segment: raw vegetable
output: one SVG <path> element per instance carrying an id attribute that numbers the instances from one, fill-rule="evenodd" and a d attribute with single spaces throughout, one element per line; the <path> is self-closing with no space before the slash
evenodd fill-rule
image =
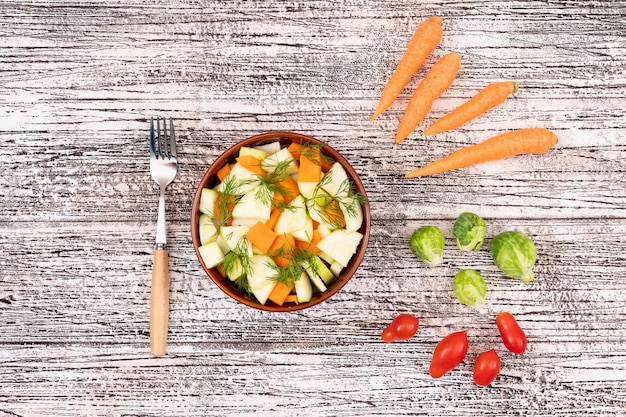
<path id="1" fill-rule="evenodd" d="M 465 269 L 456 274 L 453 281 L 453 291 L 458 300 L 463 304 L 477 308 L 482 306 L 485 302 L 486 288 L 486 284 L 484 279 L 478 271 L 471 269 Z"/>
<path id="2" fill-rule="evenodd" d="M 441 24 L 442 20 L 437 16 L 433 16 L 419 26 L 408 44 L 405 51 L 394 72 L 381 93 L 381 97 L 375 112 L 371 119 L 372 121 L 389 108 L 412 77 L 422 65 L 441 40 L 443 32 Z"/>
<path id="3" fill-rule="evenodd" d="M 473 371 L 473 379 L 477 386 L 487 386 L 496 378 L 500 371 L 501 363 L 500 358 L 494 348 L 478 355 L 475 361 Z"/>
<path id="4" fill-rule="evenodd" d="M 423 132 L 425 136 L 445 132 L 456 128 L 488 111 L 490 109 L 504 102 L 510 94 L 515 93 L 518 89 L 518 83 L 512 81 L 498 82 L 491 83 L 469 100 L 438 120 Z"/>
<path id="5" fill-rule="evenodd" d="M 197 249 L 206 268 L 215 268 L 243 292 L 254 297 L 262 304 L 269 302 L 279 305 L 287 303 L 304 303 L 310 301 L 314 293 L 326 291 L 329 285 L 339 277 L 342 269 L 348 265 L 362 241 L 363 236 L 359 231 L 363 222 L 362 205 L 367 203 L 363 195 L 358 194 L 343 167 L 322 152 L 323 145 L 292 142 L 289 146 L 275 142 L 253 147 L 242 147 L 234 162 L 226 164 L 228 169 L 220 169 L 222 179 L 212 188 L 202 189 L 199 205 L 201 213 L 198 226 L 202 245 Z M 312 219 L 312 213 L 320 219 L 331 219 L 322 224 Z M 308 195 L 303 195 L 302 190 L 306 190 Z"/>
<path id="6" fill-rule="evenodd" d="M 440 378 L 460 364 L 467 354 L 469 342 L 466 331 L 459 331 L 451 334 L 442 339 L 437 345 L 434 351 L 429 370 L 431 377 L 436 378 Z"/>
<path id="7" fill-rule="evenodd" d="M 418 329 L 419 323 L 419 319 L 411 314 L 405 313 L 399 315 L 394 318 L 388 327 L 383 330 L 381 337 L 383 341 L 388 342 L 407 340 L 414 336 Z"/>
<path id="8" fill-rule="evenodd" d="M 504 344 L 507 349 L 513 353 L 521 355 L 525 352 L 527 345 L 527 338 L 525 333 L 516 320 L 513 315 L 507 312 L 500 312 L 496 318 L 496 323 Z"/>
<path id="9" fill-rule="evenodd" d="M 507 231 L 497 235 L 492 239 L 490 247 L 492 256 L 496 264 L 500 270 L 510 277 L 519 279 L 524 283 L 529 283 L 534 279 L 535 275 L 533 269 L 536 262 L 536 248 L 531 238 L 523 233 L 516 231 Z"/>
<path id="10" fill-rule="evenodd" d="M 440 229 L 434 226 L 422 226 L 413 233 L 410 239 L 410 249 L 417 257 L 429 266 L 433 267 L 443 263 L 443 251 L 445 244 L 445 238 Z"/>
<path id="11" fill-rule="evenodd" d="M 546 128 L 527 128 L 501 134 L 486 140 L 478 144 L 462 148 L 443 158 L 435 161 L 423 167 L 406 174 L 407 178 L 427 176 L 449 171 L 485 162 L 498 160 L 523 154 L 541 154 L 546 152 L 559 141 L 557 136 Z"/>
<path id="12" fill-rule="evenodd" d="M 420 83 L 410 99 L 405 110 L 404 115 L 399 125 L 395 139 L 396 144 L 402 142 L 419 124 L 424 118 L 430 109 L 435 100 L 441 96 L 451 85 L 455 79 L 461 62 L 460 55 L 454 51 L 443 56 L 428 72 Z"/>
<path id="13" fill-rule="evenodd" d="M 471 250 L 476 251 L 483 245 L 486 233 L 486 225 L 483 219 L 479 216 L 473 213 L 465 212 L 459 215 L 456 220 L 453 227 L 453 234 L 456 239 L 458 248 L 463 251 L 467 251 Z"/>

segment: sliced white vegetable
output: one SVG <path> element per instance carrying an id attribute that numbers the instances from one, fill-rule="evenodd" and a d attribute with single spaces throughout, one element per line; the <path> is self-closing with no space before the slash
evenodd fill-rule
<path id="1" fill-rule="evenodd" d="M 264 185 L 260 185 L 249 191 L 237 202 L 232 211 L 232 215 L 233 219 L 240 218 L 256 219 L 261 221 L 265 221 L 269 219 L 271 214 L 271 205 L 273 198 L 273 192 L 270 192 Z"/>
<path id="2" fill-rule="evenodd" d="M 363 214 L 362 207 L 359 201 L 353 196 L 348 196 L 340 199 L 340 207 L 345 219 L 346 224 L 345 229 L 349 232 L 355 231 L 359 230 L 363 222 Z"/>
<path id="3" fill-rule="evenodd" d="M 281 150 L 281 145 L 279 141 L 274 141 L 276 142 L 271 142 L 266 144 L 260 145 L 255 146 L 255 149 L 261 150 L 265 152 L 268 156 L 276 153 Z"/>
<path id="4" fill-rule="evenodd" d="M 334 281 L 335 277 L 334 275 L 328 267 L 318 256 L 314 255 L 311 259 L 311 265 L 313 269 L 320 278 L 324 281 L 327 286 Z"/>
<path id="5" fill-rule="evenodd" d="M 300 192 L 300 194 L 306 198 L 307 199 L 311 198 L 315 190 L 319 183 L 320 182 L 297 182 L 298 188 Z"/>
<path id="6" fill-rule="evenodd" d="M 290 207 L 283 210 L 277 220 L 274 229 L 276 234 L 294 233 L 303 230 L 307 228 L 307 222 L 310 217 L 307 212 L 303 198 L 300 194 L 292 200 L 289 205 Z"/>
<path id="7" fill-rule="evenodd" d="M 258 175 L 244 167 L 239 163 L 235 163 L 224 180 L 218 185 L 217 190 L 219 192 L 228 192 L 234 195 L 242 195 L 257 187 L 260 183 L 260 179 Z"/>
<path id="8" fill-rule="evenodd" d="M 324 238 L 328 236 L 332 231 L 330 228 L 325 225 L 321 224 L 320 224 L 317 229 L 319 233 L 321 238 Z"/>
<path id="9" fill-rule="evenodd" d="M 268 156 L 268 153 L 265 151 L 256 147 L 255 148 L 249 147 L 245 147 L 245 146 L 240 148 L 239 152 L 239 156 L 245 156 L 247 155 L 252 156 L 262 161 L 263 160 Z"/>
<path id="10" fill-rule="evenodd" d="M 243 276 L 246 272 L 243 266 L 242 261 L 240 258 L 236 258 L 232 263 L 229 263 L 229 270 L 225 271 L 228 277 L 231 281 L 235 281 Z"/>
<path id="11" fill-rule="evenodd" d="M 312 269 L 308 264 L 305 263 L 302 265 L 311 281 L 316 288 L 321 292 L 323 292 L 327 291 L 327 288 L 324 282 Z"/>
<path id="12" fill-rule="evenodd" d="M 294 284 L 298 302 L 301 303 L 309 302 L 312 298 L 313 292 L 312 286 L 309 278 L 307 274 L 303 271 L 299 279 L 295 280 Z"/>
<path id="13" fill-rule="evenodd" d="M 246 249 L 249 244 L 249 249 L 246 250 L 251 257 L 252 253 L 252 249 L 251 246 L 245 237 L 250 228 L 246 226 L 222 226 L 220 230 L 219 234 L 226 243 L 230 250 L 235 250 L 241 243 L 245 238 L 246 245 Z"/>
<path id="14" fill-rule="evenodd" d="M 363 235 L 357 231 L 349 232 L 344 229 L 339 229 L 334 231 L 325 238 L 318 242 L 317 247 L 322 251 L 329 255 L 336 261 L 345 266 L 347 265 L 352 257 L 356 252 Z"/>
<path id="15" fill-rule="evenodd" d="M 266 255 L 253 255 L 251 258 L 251 269 L 248 278 L 249 289 L 261 304 L 265 304 L 272 290 L 276 284 L 276 279 L 278 272 L 275 264 L 272 258 Z"/>
<path id="16" fill-rule="evenodd" d="M 333 274 L 338 278 L 344 268 L 344 266 L 340 264 L 341 263 L 335 261 L 330 265 L 330 269 Z"/>
<path id="17" fill-rule="evenodd" d="M 198 251 L 204 263 L 207 268 L 211 268 L 215 267 L 221 263 L 224 259 L 224 255 L 218 243 L 216 242 L 212 242 L 198 247 Z"/>
<path id="18" fill-rule="evenodd" d="M 201 195 L 199 204 L 199 208 L 200 212 L 209 215 L 212 219 L 216 200 L 218 199 L 218 194 L 215 190 L 207 188 L 202 188 Z"/>
<path id="19" fill-rule="evenodd" d="M 218 230 L 213 221 L 211 217 L 207 214 L 202 213 L 199 217 L 199 234 L 200 244 L 204 245 L 208 243 L 213 242 L 217 239 L 218 234 Z"/>
<path id="20" fill-rule="evenodd" d="M 306 215 L 304 227 L 298 230 L 291 232 L 292 236 L 297 240 L 305 242 L 311 242 L 313 234 L 313 221 L 307 212 Z"/>
<path id="21" fill-rule="evenodd" d="M 348 196 L 350 188 L 350 184 L 348 176 L 344 168 L 339 162 L 335 162 L 325 174 L 321 182 L 322 184 L 322 188 L 331 195 L 337 197 L 344 197 Z"/>
<path id="22" fill-rule="evenodd" d="M 281 150 L 269 156 L 263 160 L 261 167 L 265 172 L 271 172 L 275 170 L 279 165 L 288 164 L 287 168 L 284 172 L 288 175 L 292 175 L 298 171 L 298 165 L 290 151 L 286 148 L 282 148 Z"/>
<path id="23" fill-rule="evenodd" d="M 225 255 L 230 252 L 231 249 L 230 248 L 226 241 L 225 241 L 220 233 L 217 238 L 216 241 L 222 251 L 223 254 Z"/>

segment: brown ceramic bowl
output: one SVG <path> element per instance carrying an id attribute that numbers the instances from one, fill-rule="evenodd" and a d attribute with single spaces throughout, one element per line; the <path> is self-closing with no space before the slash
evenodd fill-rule
<path id="1" fill-rule="evenodd" d="M 356 191 L 367 198 L 366 192 L 358 175 L 345 158 L 334 149 L 318 140 L 302 134 L 287 132 L 269 132 L 250 137 L 236 144 L 220 155 L 204 174 L 197 188 L 193 201 L 191 216 L 191 228 L 193 245 L 200 263 L 202 267 L 212 281 L 229 296 L 247 306 L 266 311 L 293 311 L 305 309 L 321 303 L 334 295 L 353 277 L 364 257 L 370 236 L 371 218 L 369 203 L 363 206 L 363 223 L 359 231 L 363 236 L 359 247 L 349 263 L 342 271 L 339 277 L 329 285 L 326 292 L 315 292 L 310 302 L 300 304 L 290 303 L 280 306 L 268 300 L 264 305 L 252 297 L 238 290 L 229 279 L 225 277 L 215 268 L 206 268 L 198 249 L 200 245 L 199 232 L 199 220 L 200 214 L 199 205 L 202 188 L 212 188 L 218 184 L 217 173 L 226 163 L 233 162 L 242 146 L 250 147 L 276 141 L 286 144 L 293 142 L 310 142 L 323 145 L 322 152 L 342 164 L 346 172 L 353 183 Z"/>

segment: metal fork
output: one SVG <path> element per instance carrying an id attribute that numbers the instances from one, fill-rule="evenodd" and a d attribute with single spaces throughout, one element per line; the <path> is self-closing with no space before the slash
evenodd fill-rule
<path id="1" fill-rule="evenodd" d="M 174 180 L 177 170 L 176 147 L 173 120 L 169 120 L 169 130 L 165 119 L 157 117 L 156 121 L 151 118 L 150 127 L 150 168 L 151 176 L 160 187 L 160 193 L 157 224 L 156 243 L 152 273 L 152 280 L 150 306 L 150 345 L 152 356 L 165 356 L 168 330 L 169 300 L 169 283 L 168 256 L 166 246 L 165 208 L 165 188 Z"/>

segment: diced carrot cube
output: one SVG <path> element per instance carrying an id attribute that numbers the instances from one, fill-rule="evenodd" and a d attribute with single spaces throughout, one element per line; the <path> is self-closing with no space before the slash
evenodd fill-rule
<path id="1" fill-rule="evenodd" d="M 276 238 L 276 235 L 273 230 L 268 227 L 264 222 L 259 221 L 255 225 L 251 227 L 247 233 L 247 238 L 250 243 L 255 246 L 264 253 L 268 253 L 273 243 Z"/>
<path id="2" fill-rule="evenodd" d="M 251 155 L 244 155 L 237 158 L 236 159 L 238 163 L 242 166 L 258 175 L 265 176 L 266 172 L 262 169 L 261 164 L 261 160 Z"/>
<path id="3" fill-rule="evenodd" d="M 297 182 L 290 176 L 288 176 L 282 180 L 277 182 L 276 185 L 279 189 L 276 197 L 281 196 L 286 204 L 287 204 L 300 194 Z"/>
<path id="4" fill-rule="evenodd" d="M 307 147 L 302 150 L 300 157 L 300 164 L 298 174 L 298 182 L 319 182 L 322 174 L 321 157 L 319 147 Z"/>
<path id="5" fill-rule="evenodd" d="M 295 238 L 290 234 L 284 234 L 280 235 L 277 235 L 269 250 L 269 254 L 271 255 L 278 266 L 283 267 L 288 266 L 291 261 L 291 256 L 294 248 L 296 244 Z"/>
<path id="6" fill-rule="evenodd" d="M 320 250 L 317 248 L 317 244 L 321 241 L 321 236 L 318 230 L 314 228 L 312 237 L 310 242 L 297 240 L 299 241 L 295 241 L 296 247 L 302 248 L 313 254 L 319 254 Z"/>
<path id="7" fill-rule="evenodd" d="M 269 229 L 273 230 L 275 226 L 278 219 L 282 212 L 282 209 L 275 208 L 271 213 L 270 217 L 265 223 L 265 224 Z"/>
<path id="8" fill-rule="evenodd" d="M 236 199 L 234 195 L 229 195 L 219 194 L 214 204 L 213 217 L 214 215 L 214 223 L 217 225 L 230 225 L 232 222 L 232 212 L 236 204 Z M 224 197 L 226 197 L 226 201 L 224 201 Z"/>
<path id="9" fill-rule="evenodd" d="M 301 155 L 301 149 L 302 145 L 300 143 L 296 142 L 292 142 L 288 147 L 288 149 L 292 155 L 295 160 L 299 160 Z"/>
<path id="10" fill-rule="evenodd" d="M 321 163 L 322 171 L 327 173 L 335 162 L 336 161 L 329 156 L 322 153 L 321 153 Z"/>
<path id="11" fill-rule="evenodd" d="M 278 305 L 282 305 L 291 292 L 293 288 L 293 284 L 291 285 L 287 285 L 279 281 L 275 285 L 267 298 Z"/>
<path id="12" fill-rule="evenodd" d="M 220 181 L 224 181 L 224 180 L 230 171 L 232 167 L 232 164 L 226 164 L 218 171 L 217 176 Z"/>
<path id="13" fill-rule="evenodd" d="M 296 294 L 289 294 L 285 299 L 284 303 L 292 303 L 299 304 L 298 298 Z"/>

